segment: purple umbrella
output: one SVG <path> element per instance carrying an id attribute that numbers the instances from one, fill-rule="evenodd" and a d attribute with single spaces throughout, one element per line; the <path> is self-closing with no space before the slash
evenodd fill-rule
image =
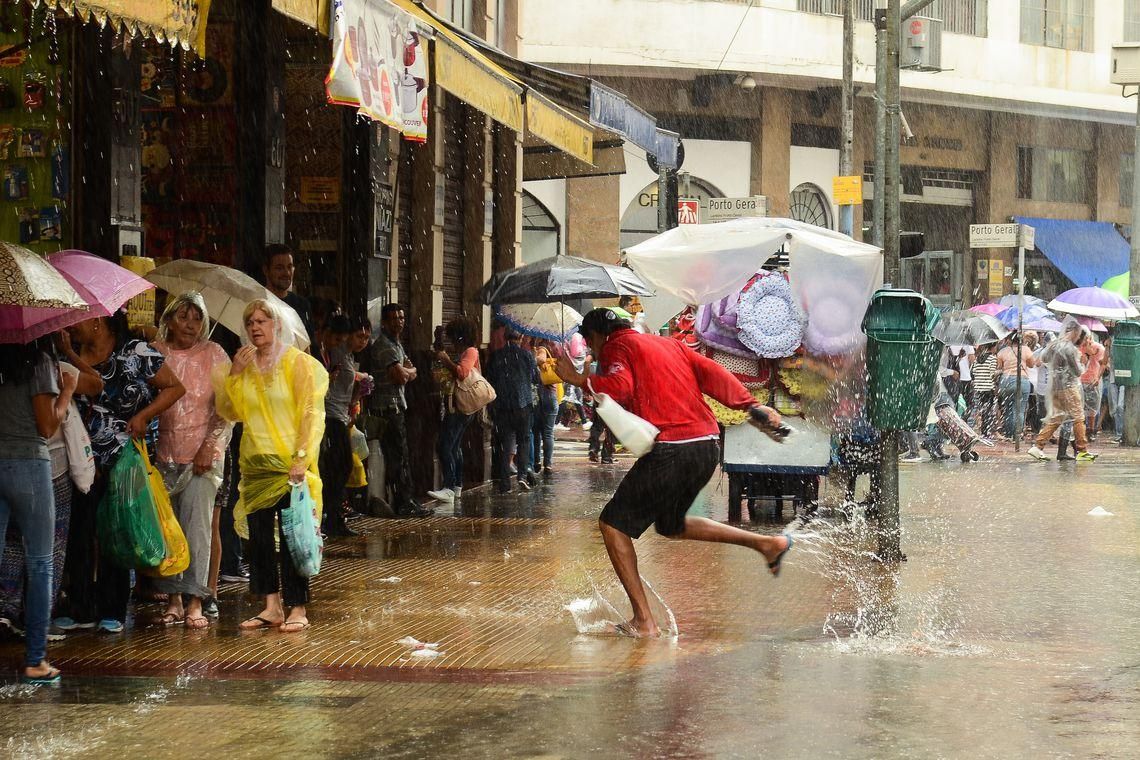
<path id="1" fill-rule="evenodd" d="M 1112 292 L 1099 287 L 1080 287 L 1064 292 L 1048 304 L 1048 309 L 1075 315 L 1081 315 L 1100 319 L 1119 320 L 1140 316 L 1140 312 L 1127 300 Z"/>
<path id="2" fill-rule="evenodd" d="M 1061 322 L 1051 318 L 1047 317 L 1025 324 L 1022 327 L 1026 330 L 1032 330 L 1055 333 L 1060 333 L 1063 326 Z"/>
<path id="3" fill-rule="evenodd" d="M 1078 323 L 1094 332 L 1108 333 L 1108 328 L 1100 321 L 1094 318 L 1081 315 L 1074 317 Z"/>

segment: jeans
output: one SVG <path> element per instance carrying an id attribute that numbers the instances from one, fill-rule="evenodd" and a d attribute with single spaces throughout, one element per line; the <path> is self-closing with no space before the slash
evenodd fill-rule
<path id="1" fill-rule="evenodd" d="M 532 426 L 532 440 L 531 461 L 536 464 L 540 462 L 545 467 L 550 467 L 552 463 L 554 440 L 554 426 L 558 417 L 558 405 L 552 402 L 547 409 L 545 402 L 535 411 Z"/>
<path id="2" fill-rule="evenodd" d="M 437 451 L 441 466 L 442 488 L 455 490 L 462 487 L 463 481 L 464 467 L 462 446 L 464 434 L 473 416 L 456 412 L 448 412 L 442 421 L 437 444 Z"/>
<path id="3" fill-rule="evenodd" d="M 22 621 L 24 617 L 25 579 L 25 557 L 23 541 L 18 526 L 9 523 L 7 537 L 0 566 L 0 616 L 12 621 Z M 65 471 L 53 479 L 55 514 L 55 533 L 53 557 L 53 575 L 51 597 L 53 604 L 58 594 L 64 568 L 69 531 L 73 485 L 69 474 Z"/>
<path id="4" fill-rule="evenodd" d="M 1013 439 L 1017 434 L 1017 430 L 1024 428 L 1026 406 L 1030 398 L 1031 384 L 1027 378 L 1021 377 L 1021 402 L 1019 406 L 1016 402 L 1016 396 L 1018 385 L 1016 376 L 1011 375 L 1002 377 L 998 397 L 1001 411 L 1003 431 L 1007 438 Z"/>
<path id="5" fill-rule="evenodd" d="M 1123 438 L 1124 426 L 1125 390 L 1124 386 L 1106 383 L 1106 387 L 1110 395 L 1111 406 L 1114 425 L 1114 431 L 1117 438 Z"/>
<path id="6" fill-rule="evenodd" d="M 507 409 L 499 408 L 494 410 L 493 445 L 497 452 L 498 478 L 501 487 L 510 485 L 511 449 L 517 446 L 517 476 L 519 480 L 526 479 L 529 468 L 529 440 L 533 407 L 528 406 L 521 409 Z"/>
<path id="7" fill-rule="evenodd" d="M 46 640 L 51 610 L 51 600 L 55 514 L 50 461 L 46 459 L 24 460 L 0 459 L 0 537 L 5 534 L 9 518 L 14 518 L 22 533 L 25 552 L 26 580 L 26 598 L 24 614 L 26 629 L 25 666 L 32 667 L 39 665 L 46 658 Z"/>
<path id="8" fill-rule="evenodd" d="M 325 431 L 320 450 L 319 461 L 319 471 L 323 489 L 323 503 L 324 507 L 323 524 L 324 529 L 344 527 L 345 506 L 347 482 L 352 470 L 352 459 L 351 444 L 347 424 L 336 418 L 326 416 Z"/>
<path id="9" fill-rule="evenodd" d="M 393 510 L 398 513 L 419 507 L 413 498 L 405 411 L 394 406 L 376 413 L 380 420 L 380 447 L 383 455 L 388 501 Z"/>

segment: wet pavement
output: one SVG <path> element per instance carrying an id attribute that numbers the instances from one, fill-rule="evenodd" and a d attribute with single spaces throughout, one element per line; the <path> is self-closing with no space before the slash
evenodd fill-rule
<path id="1" fill-rule="evenodd" d="M 310 611 L 313 628 L 301 634 L 238 633 L 236 622 L 260 609 L 236 583 L 223 587 L 221 621 L 206 632 L 136 627 L 119 636 L 73 635 L 50 650 L 66 677 L 58 690 L 0 685 L 0 746 L 9 757 L 255 757 L 272 753 L 300 757 L 659 757 L 1140 757 L 1140 521 L 1134 495 L 1140 482 L 1140 453 L 1108 452 L 1097 464 L 1035 463 L 1001 449 L 988 462 L 908 465 L 902 470 L 905 563 L 893 570 L 874 561 L 875 543 L 864 520 L 823 519 L 797 526 L 797 543 L 779 580 L 769 576 L 759 556 L 737 547 L 667 541 L 650 532 L 638 543 L 642 571 L 674 612 L 680 637 L 650 642 L 579 633 L 564 605 L 597 594 L 625 609 L 597 533 L 595 519 L 628 463 L 589 466 L 580 447 L 562 443 L 557 472 L 530 495 L 492 496 L 486 488 L 464 493 L 461 506 L 416 521 L 363 520 L 368 536 L 330 543 Z M 725 520 L 727 483 L 718 473 L 693 511 Z M 437 655 L 425 655 L 398 642 L 406 636 L 438 644 Z M 21 649 L 7 642 L 0 655 L 14 665 Z M 775 533 L 784 526 L 770 522 L 753 528 Z M 1114 516 L 1087 515 L 1097 505 Z"/>

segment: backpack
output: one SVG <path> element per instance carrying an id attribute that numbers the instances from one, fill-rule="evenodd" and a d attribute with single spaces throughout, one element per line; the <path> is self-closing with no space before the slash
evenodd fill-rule
<path id="1" fill-rule="evenodd" d="M 472 368 L 467 377 L 456 381 L 452 397 L 454 409 L 463 414 L 473 414 L 483 409 L 496 398 L 496 392 L 489 382 L 485 379 L 477 369 Z"/>

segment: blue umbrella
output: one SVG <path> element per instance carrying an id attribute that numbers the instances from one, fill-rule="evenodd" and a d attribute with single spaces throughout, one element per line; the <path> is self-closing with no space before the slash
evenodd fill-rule
<path id="1" fill-rule="evenodd" d="M 1031 304 L 1027 302 L 1024 308 L 1022 321 L 1025 324 L 1036 322 L 1043 319 L 1055 319 L 1054 315 L 1047 309 L 1043 306 L 1039 304 Z M 1005 326 L 1011 329 L 1017 329 L 1018 323 L 1018 311 L 1016 305 L 1002 311 L 996 315 L 997 319 Z"/>
<path id="2" fill-rule="evenodd" d="M 1018 296 L 1015 294 L 1007 294 L 999 299 L 998 303 L 1003 306 L 1010 307 L 1016 307 L 1018 302 Z M 1030 295 L 1024 295 L 1024 302 L 1027 307 L 1032 304 L 1046 306 L 1046 301 L 1038 297 Z"/>

